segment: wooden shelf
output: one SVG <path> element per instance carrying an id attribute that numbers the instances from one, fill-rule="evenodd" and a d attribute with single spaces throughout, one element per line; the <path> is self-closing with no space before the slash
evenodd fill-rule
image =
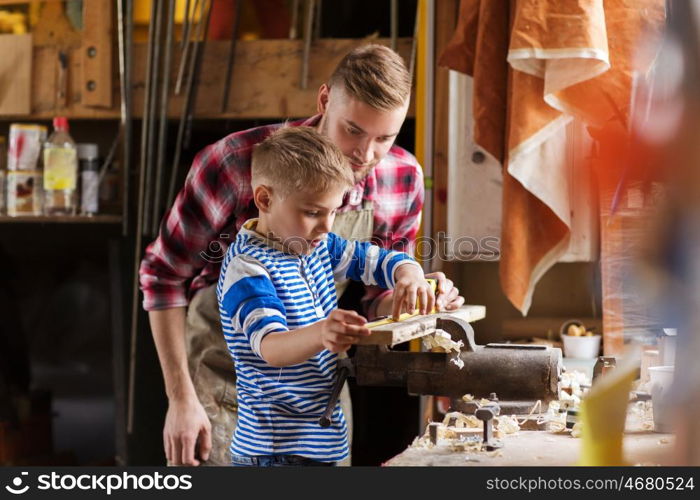
<path id="1" fill-rule="evenodd" d="M 118 215 L 73 216 L 10 216 L 2 215 L 0 218 L 0 223 L 16 223 L 61 224 L 121 224 L 123 218 Z"/>

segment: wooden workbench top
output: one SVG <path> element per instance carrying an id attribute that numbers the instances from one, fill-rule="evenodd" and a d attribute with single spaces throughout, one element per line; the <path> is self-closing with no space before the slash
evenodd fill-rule
<path id="1" fill-rule="evenodd" d="M 431 448 L 409 447 L 405 451 L 386 462 L 384 466 L 565 466 L 576 465 L 580 452 L 581 440 L 566 434 L 555 434 L 543 431 L 521 431 L 517 434 L 508 436 L 503 439 L 504 447 L 494 452 L 455 452 L 446 444 L 439 444 Z M 674 438 L 669 434 L 661 434 L 648 431 L 637 431 L 626 434 L 624 440 L 624 457 L 629 465 L 658 465 L 668 462 Z"/>

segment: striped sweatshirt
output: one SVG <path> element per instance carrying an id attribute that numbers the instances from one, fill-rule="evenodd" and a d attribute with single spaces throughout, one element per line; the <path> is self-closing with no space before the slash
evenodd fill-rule
<path id="1" fill-rule="evenodd" d="M 406 253 L 389 251 L 367 243 L 347 241 L 331 232 L 309 255 L 296 255 L 284 252 L 281 246 L 254 231 L 257 220 L 253 219 L 245 224 L 228 250 L 222 265 L 217 292 L 224 336 L 236 369 L 239 412 L 239 419 L 230 445 L 231 454 L 246 456 L 273 455 L 298 455 L 325 462 L 339 462 L 349 454 L 346 422 L 339 403 L 334 409 L 331 427 L 321 428 L 317 422 L 328 402 L 336 373 L 337 355 L 325 349 L 304 362 L 293 366 L 278 368 L 268 365 L 261 356 L 260 347 L 262 339 L 271 332 L 284 332 L 309 325 L 325 318 L 337 305 L 334 281 L 346 278 L 385 288 L 393 288 L 395 271 L 400 264 L 417 264 Z"/>

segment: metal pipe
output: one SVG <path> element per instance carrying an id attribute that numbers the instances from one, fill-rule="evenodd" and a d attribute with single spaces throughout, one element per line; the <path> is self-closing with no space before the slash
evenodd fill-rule
<path id="1" fill-rule="evenodd" d="M 226 74 L 224 81 L 224 88 L 220 112 L 224 114 L 228 106 L 231 82 L 235 59 L 237 37 L 239 25 L 240 13 L 240 6 L 243 0 L 234 0 L 234 19 L 231 40 L 229 50 Z"/>
<path id="2" fill-rule="evenodd" d="M 162 180 L 166 153 L 168 120 L 167 116 L 169 96 L 170 80 L 170 75 L 172 63 L 172 52 L 174 24 L 174 16 L 175 0 L 168 0 L 167 14 L 166 41 L 160 101 L 160 108 L 158 146 L 156 164 L 155 189 L 152 219 L 151 236 L 155 237 L 158 231 L 160 215 L 163 183 Z"/>
<path id="3" fill-rule="evenodd" d="M 411 49 L 409 67 L 409 72 L 412 83 L 415 76 L 415 70 L 417 54 L 417 47 L 420 22 L 420 0 L 417 3 L 414 25 L 413 35 Z"/>
<path id="4" fill-rule="evenodd" d="M 169 185 L 167 206 L 171 206 L 174 200 L 175 194 L 175 186 L 177 178 L 185 130 L 188 114 L 190 110 L 190 102 L 192 95 L 192 89 L 196 58 L 193 57 L 190 63 L 190 70 L 188 76 L 187 92 L 182 106 L 176 142 L 173 162 L 173 166 L 171 170 L 171 176 Z M 203 15 L 200 14 L 200 22 L 197 27 L 197 37 L 198 39 L 201 33 L 202 19 Z M 209 8 L 209 13 L 212 11 Z"/>
<path id="5" fill-rule="evenodd" d="M 152 193 L 153 187 L 155 136 L 155 129 L 157 121 L 157 93 L 160 80 L 160 57 L 162 41 L 162 32 L 163 0 L 152 0 L 155 7 L 155 26 L 153 56 L 153 65 L 151 70 L 150 95 L 148 99 L 149 104 L 147 125 L 148 129 L 147 136 L 145 192 L 143 216 L 144 218 L 143 227 L 144 235 L 150 234 L 151 220 L 151 207 L 153 200 Z"/>
<path id="6" fill-rule="evenodd" d="M 299 0 L 292 0 L 291 11 L 291 18 L 289 34 L 289 39 L 296 39 L 298 35 L 298 29 L 297 31 L 299 19 Z"/>
<path id="7" fill-rule="evenodd" d="M 390 0 L 390 29 L 391 49 L 397 52 L 398 28 L 398 0 Z"/>
<path id="8" fill-rule="evenodd" d="M 315 0 L 306 0 L 306 5 L 307 7 L 306 12 L 304 36 L 304 40 L 302 60 L 300 82 L 300 89 L 307 89 L 308 83 L 309 61 L 312 37 L 314 9 Z"/>
<path id="9" fill-rule="evenodd" d="M 133 10 L 133 0 L 118 0 L 117 9 L 118 29 L 120 87 L 120 130 L 123 143 L 122 174 L 123 191 L 122 198 L 123 203 L 122 210 L 122 236 L 127 237 L 129 224 L 129 210 L 128 203 L 130 198 L 129 193 L 130 185 L 129 178 L 131 154 L 131 82 L 130 78 L 131 68 L 131 14 Z"/>
<path id="10" fill-rule="evenodd" d="M 134 261 L 132 295 L 132 304 L 131 331 L 129 360 L 129 382 L 127 426 L 127 432 L 132 434 L 133 428 L 135 388 L 135 370 L 136 360 L 139 319 L 139 271 L 142 248 L 143 208 L 145 189 L 145 159 L 143 150 L 147 143 L 145 135 L 147 128 L 143 122 L 145 121 L 148 107 L 145 101 L 144 106 L 144 119 L 142 123 L 141 159 L 139 171 L 139 180 L 137 204 L 136 227 L 134 249 Z M 152 56 L 152 49 L 151 45 L 152 31 L 149 25 L 149 49 L 147 53 L 146 76 L 146 87 L 149 87 L 150 75 L 150 68 Z M 144 100 L 150 95 L 150 89 L 146 89 Z M 127 26 L 133 22 L 131 17 L 127 18 Z M 155 2 L 153 3 L 151 22 L 152 22 Z"/>
<path id="11" fill-rule="evenodd" d="M 190 6 L 191 0 L 186 0 L 184 14 L 184 19 L 183 34 L 180 45 L 180 51 L 184 50 L 187 41 L 189 37 L 190 25 Z M 196 5 L 195 8 L 196 11 Z"/>
<path id="12" fill-rule="evenodd" d="M 313 39 L 316 40 L 320 39 L 321 35 L 321 29 L 322 23 L 321 25 L 322 10 L 323 0 L 316 0 L 315 14 L 314 21 L 314 32 Z"/>
<path id="13" fill-rule="evenodd" d="M 214 0 L 209 0 L 204 18 L 203 31 L 195 50 L 190 78 L 188 82 L 188 97 L 183 146 L 184 149 L 189 149 L 191 141 L 191 136 L 192 126 L 198 92 L 202 63 L 204 56 L 204 50 L 206 46 L 212 8 Z M 202 26 L 201 22 L 198 28 Z"/>
<path id="14" fill-rule="evenodd" d="M 181 91 L 182 82 L 184 77 L 185 65 L 186 67 L 189 57 L 189 53 L 191 49 L 192 42 L 190 39 L 189 27 L 186 36 L 184 48 L 181 54 L 180 62 L 179 66 L 178 75 L 176 82 L 174 91 L 175 95 L 180 95 Z M 201 0 L 195 0 L 193 12 L 197 12 L 199 6 L 200 6 Z M 200 21 L 201 23 L 201 18 L 202 12 L 200 7 Z M 191 20 L 188 21 L 188 25 L 191 24 Z"/>

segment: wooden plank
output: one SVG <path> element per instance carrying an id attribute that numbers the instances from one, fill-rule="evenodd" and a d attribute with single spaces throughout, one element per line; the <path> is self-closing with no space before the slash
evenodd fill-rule
<path id="1" fill-rule="evenodd" d="M 20 35 L 2 34 L 0 38 L 0 115 L 25 115 L 31 112 L 31 97 L 30 93 L 32 50 L 32 35 L 28 34 Z"/>
<path id="2" fill-rule="evenodd" d="M 91 0 L 83 4 L 83 32 L 81 53 L 82 61 L 82 84 L 84 98 L 83 102 L 84 106 L 111 108 L 113 103 L 113 73 L 112 69 L 113 9 L 112 0 Z"/>
<path id="3" fill-rule="evenodd" d="M 485 306 L 477 305 L 466 305 L 453 312 L 418 316 L 402 321 L 385 324 L 371 329 L 372 333 L 369 337 L 362 338 L 358 345 L 389 345 L 393 346 L 434 333 L 437 319 L 444 317 L 456 317 L 464 320 L 470 322 L 485 318 L 486 310 Z"/>
<path id="4" fill-rule="evenodd" d="M 229 41 L 209 41 L 205 50 L 196 108 L 196 118 L 226 119 L 282 118 L 311 116 L 316 113 L 316 95 L 318 87 L 330 74 L 343 55 L 358 46 L 371 42 L 389 45 L 389 39 L 322 39 L 314 42 L 311 53 L 309 87 L 306 91 L 298 87 L 298 79 L 302 42 L 294 40 L 269 40 L 239 41 L 230 96 L 230 105 L 226 113 L 220 113 L 220 103 L 225 77 L 221 65 L 228 53 Z M 55 113 L 55 94 L 54 73 L 58 57 L 55 47 L 35 47 L 35 76 L 32 80 L 32 119 L 51 119 Z M 68 108 L 64 113 L 70 118 L 119 119 L 118 106 L 105 109 L 86 106 L 82 79 L 69 78 Z M 146 44 L 134 44 L 133 87 L 134 118 L 140 118 L 143 101 Z M 73 50 L 69 50 L 70 75 L 82 75 L 82 58 Z M 179 118 L 183 96 L 173 96 L 169 102 L 168 118 Z M 411 43 L 409 38 L 401 38 L 398 45 L 399 53 L 407 60 Z M 179 63 L 180 52 L 175 50 L 171 80 L 173 82 Z M 117 74 L 113 79 L 113 96 L 119 95 Z M 415 116 L 413 103 L 409 109 L 409 117 Z"/>
<path id="5" fill-rule="evenodd" d="M 53 46 L 58 47 L 64 50 L 79 48 L 81 41 L 81 37 L 80 33 L 73 29 L 65 13 L 64 4 L 56 2 L 50 2 L 42 5 L 37 24 L 32 28 L 34 46 Z"/>

